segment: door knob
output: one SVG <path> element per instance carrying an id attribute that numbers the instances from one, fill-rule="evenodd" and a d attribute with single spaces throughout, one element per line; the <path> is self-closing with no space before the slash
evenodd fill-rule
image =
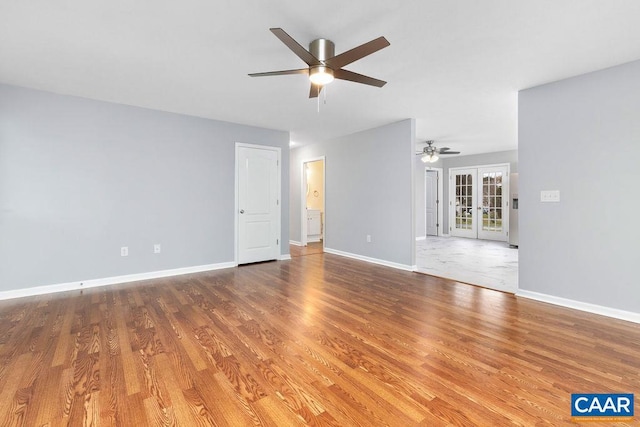
<path id="1" fill-rule="evenodd" d="M 244 214 L 245 210 L 244 212 L 244 209 L 241 209 L 240 212 L 240 214 Z"/>

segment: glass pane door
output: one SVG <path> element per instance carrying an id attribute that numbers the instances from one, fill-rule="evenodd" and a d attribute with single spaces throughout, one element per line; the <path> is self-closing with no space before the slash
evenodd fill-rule
<path id="1" fill-rule="evenodd" d="M 475 188 L 476 176 L 476 169 L 470 169 L 468 170 L 454 170 L 452 177 L 452 191 L 453 197 L 451 198 L 453 222 L 450 225 L 450 231 L 453 236 L 477 238 L 477 215 L 475 207 L 476 205 L 476 192 Z"/>
<path id="2" fill-rule="evenodd" d="M 507 193 L 508 179 L 508 165 L 500 166 L 483 167 L 464 169 L 450 169 L 450 204 L 449 227 L 451 236 L 507 241 L 508 219 Z"/>
<path id="3" fill-rule="evenodd" d="M 507 240 L 507 232 L 508 228 L 506 211 L 507 207 L 506 204 L 507 198 L 502 196 L 506 194 L 507 177 L 508 171 L 507 166 L 499 166 L 501 167 L 478 168 L 478 177 L 481 182 L 479 198 L 482 202 L 481 207 L 481 226 L 478 231 L 478 238 L 482 239 L 497 240 Z"/>

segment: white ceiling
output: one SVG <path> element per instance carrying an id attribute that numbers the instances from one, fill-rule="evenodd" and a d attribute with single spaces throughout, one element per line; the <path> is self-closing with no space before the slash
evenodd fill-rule
<path id="1" fill-rule="evenodd" d="M 430 0 L 394 1 L 364 0 L 315 2 L 296 0 L 183 0 L 179 1 L 159 0 L 0 0 L 0 82 L 91 98 L 216 119 L 290 131 L 292 141 L 303 144 L 339 136 L 407 118 L 417 118 L 417 139 L 431 139 L 467 154 L 517 148 L 517 90 L 640 59 L 640 0 Z M 304 75 L 250 78 L 247 73 L 304 67 L 303 63 L 268 30 L 280 26 L 304 46 L 319 36 L 335 41 L 337 54 L 384 34 L 391 46 L 344 68 L 388 81 L 382 89 L 339 80 L 327 87 L 326 105 L 308 99 L 308 81 Z"/>

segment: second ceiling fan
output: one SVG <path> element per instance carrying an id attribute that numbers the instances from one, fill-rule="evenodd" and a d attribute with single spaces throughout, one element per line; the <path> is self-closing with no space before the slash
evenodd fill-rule
<path id="1" fill-rule="evenodd" d="M 311 42 L 308 51 L 281 28 L 271 28 L 270 31 L 277 37 L 292 51 L 307 64 L 307 68 L 248 74 L 252 77 L 271 76 L 295 74 L 308 74 L 311 84 L 309 98 L 314 98 L 318 96 L 324 85 L 336 79 L 346 80 L 378 87 L 384 86 L 387 82 L 341 68 L 390 45 L 385 37 L 380 37 L 335 56 L 335 45 L 331 40 L 319 38 Z"/>
<path id="2" fill-rule="evenodd" d="M 460 154 L 460 151 L 452 151 L 447 147 L 443 147 L 439 149 L 433 145 L 434 141 L 432 140 L 425 141 L 428 145 L 422 149 L 424 150 L 415 154 L 421 156 L 421 160 L 425 163 L 431 163 L 436 162 L 439 158 L 438 154 L 443 155 L 451 155 Z"/>

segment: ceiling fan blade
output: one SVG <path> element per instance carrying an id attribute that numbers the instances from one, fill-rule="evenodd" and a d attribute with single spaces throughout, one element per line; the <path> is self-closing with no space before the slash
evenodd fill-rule
<path id="1" fill-rule="evenodd" d="M 334 78 L 344 80 L 365 84 L 378 87 L 383 87 L 387 82 L 367 76 L 346 70 L 342 69 L 335 69 L 334 72 Z"/>
<path id="2" fill-rule="evenodd" d="M 286 70 L 266 72 L 247 74 L 252 77 L 271 76 L 283 75 L 300 74 L 307 74 L 307 76 L 309 72 L 308 68 L 303 68 L 305 69 L 298 69 Z"/>
<path id="3" fill-rule="evenodd" d="M 347 65 L 386 47 L 390 45 L 390 44 L 385 37 L 380 37 L 370 41 L 359 46 L 328 59 L 325 63 L 335 70 Z"/>
<path id="4" fill-rule="evenodd" d="M 317 98 L 319 95 L 323 87 L 322 85 L 316 85 L 312 83 L 310 86 L 310 89 L 309 98 Z"/>
<path id="5" fill-rule="evenodd" d="M 319 65 L 321 64 L 319 60 L 306 49 L 290 36 L 281 28 L 271 28 L 270 31 L 277 37 L 292 51 L 301 59 L 310 66 Z"/>
<path id="6" fill-rule="evenodd" d="M 456 151 L 441 151 L 438 153 L 442 155 L 455 154 L 459 154 L 462 152 Z"/>

